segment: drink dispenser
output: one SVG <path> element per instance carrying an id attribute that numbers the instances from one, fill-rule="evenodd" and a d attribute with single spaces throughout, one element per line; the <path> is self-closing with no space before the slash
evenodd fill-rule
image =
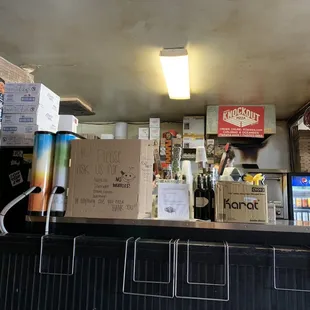
<path id="1" fill-rule="evenodd" d="M 32 170 L 31 187 L 36 187 L 36 189 L 31 193 L 29 197 L 28 210 L 28 214 L 31 215 L 42 216 L 46 215 L 47 207 L 48 202 L 51 190 L 52 182 L 53 165 L 54 157 L 55 134 L 50 132 L 44 131 L 39 131 L 35 133 L 33 153 Z"/>
<path id="2" fill-rule="evenodd" d="M 52 187 L 53 189 L 57 188 L 54 195 L 51 207 L 51 216 L 64 216 L 66 210 L 67 196 L 68 179 L 69 173 L 69 164 L 71 152 L 71 141 L 84 138 L 76 134 L 71 132 L 65 131 L 60 131 L 56 133 L 55 154 L 53 173 L 53 180 Z"/>

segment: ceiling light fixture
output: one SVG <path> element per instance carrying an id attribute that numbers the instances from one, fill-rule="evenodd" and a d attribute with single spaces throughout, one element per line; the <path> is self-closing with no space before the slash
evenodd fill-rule
<path id="1" fill-rule="evenodd" d="M 175 48 L 171 49 L 163 49 L 160 53 L 160 58 L 163 71 L 170 99 L 190 99 L 190 90 L 189 73 L 188 54 L 186 49 L 182 48 Z"/>

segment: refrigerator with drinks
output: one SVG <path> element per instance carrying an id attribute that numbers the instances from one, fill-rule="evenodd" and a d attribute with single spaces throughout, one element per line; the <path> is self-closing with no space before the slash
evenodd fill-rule
<path id="1" fill-rule="evenodd" d="M 310 225 L 310 173 L 290 173 L 288 176 L 288 183 L 289 205 L 289 219 L 302 223 L 305 225 Z"/>

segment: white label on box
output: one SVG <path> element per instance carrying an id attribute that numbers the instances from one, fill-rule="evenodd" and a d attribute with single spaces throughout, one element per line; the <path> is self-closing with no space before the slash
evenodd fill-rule
<path id="1" fill-rule="evenodd" d="M 188 185 L 186 184 L 162 183 L 158 183 L 158 219 L 177 220 L 189 220 L 189 196 Z"/>

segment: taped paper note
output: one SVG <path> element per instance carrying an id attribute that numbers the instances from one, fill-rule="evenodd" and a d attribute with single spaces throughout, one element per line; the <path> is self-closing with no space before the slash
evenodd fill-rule
<path id="1" fill-rule="evenodd" d="M 189 220 L 189 194 L 188 185 L 186 184 L 162 183 L 158 183 L 158 219 L 175 220 Z"/>

